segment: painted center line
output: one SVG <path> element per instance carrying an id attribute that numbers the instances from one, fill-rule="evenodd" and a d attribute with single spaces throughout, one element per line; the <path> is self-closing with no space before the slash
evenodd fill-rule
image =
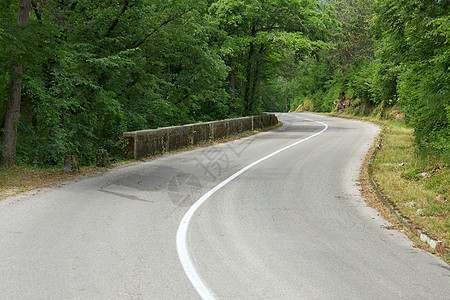
<path id="1" fill-rule="evenodd" d="M 187 244 L 187 233 L 190 222 L 193 216 L 200 206 L 209 199 L 209 197 L 233 180 L 248 170 L 260 163 L 286 150 L 310 139 L 321 134 L 328 129 L 328 125 L 322 122 L 308 119 L 304 119 L 305 120 L 315 122 L 325 126 L 321 131 L 308 137 L 293 143 L 274 152 L 248 165 L 235 173 L 217 185 L 206 193 L 193 204 L 183 217 L 178 228 L 176 239 L 177 250 L 180 261 L 187 276 L 202 299 L 216 299 L 216 298 L 212 291 L 208 288 L 196 269 L 190 256 Z M 294 116 L 295 118 L 302 119 L 301 117 Z"/>

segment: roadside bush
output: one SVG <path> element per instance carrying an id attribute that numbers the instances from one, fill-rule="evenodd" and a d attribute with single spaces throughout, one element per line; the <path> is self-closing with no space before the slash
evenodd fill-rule
<path id="1" fill-rule="evenodd" d="M 314 111 L 314 105 L 312 101 L 313 100 L 308 99 L 304 101 L 303 108 L 305 111 L 309 111 L 310 112 Z"/>

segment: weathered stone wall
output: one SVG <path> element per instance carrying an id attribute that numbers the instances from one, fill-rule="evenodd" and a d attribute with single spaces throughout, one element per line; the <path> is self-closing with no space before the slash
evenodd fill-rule
<path id="1" fill-rule="evenodd" d="M 216 122 L 211 122 L 212 130 L 212 140 L 215 140 L 223 138 L 227 136 L 227 133 L 228 121 L 214 121 Z"/>
<path id="2" fill-rule="evenodd" d="M 188 146 L 219 139 L 235 134 L 251 130 L 255 130 L 269 127 L 277 124 L 279 119 L 273 114 L 264 114 L 264 115 L 204 123 L 193 124 L 155 129 L 130 132 L 125 132 L 122 137 L 129 142 L 124 149 L 136 159 L 139 159 L 161 153 L 165 151 L 171 151 L 183 148 Z"/>
<path id="3" fill-rule="evenodd" d="M 157 129 L 153 130 L 145 130 L 141 131 L 131 132 L 131 136 L 123 136 L 126 137 L 134 137 L 134 143 L 135 147 L 131 150 L 135 158 L 137 159 L 161 153 L 164 151 L 164 140 L 163 135 L 165 138 L 166 134 L 165 129 Z"/>
<path id="4" fill-rule="evenodd" d="M 185 126 L 177 126 L 175 127 L 170 127 L 166 129 L 167 137 L 167 142 L 165 150 L 167 151 L 171 151 L 180 149 L 186 147 L 189 143 L 189 127 Z"/>
<path id="5" fill-rule="evenodd" d="M 240 119 L 231 119 L 233 120 L 228 120 L 226 124 L 227 124 L 227 134 L 228 136 L 243 132 L 242 127 L 242 120 Z"/>
<path id="6" fill-rule="evenodd" d="M 242 132 L 249 131 L 253 130 L 253 122 L 251 117 L 246 117 L 248 118 L 239 118 L 241 125 L 241 130 Z M 274 125 L 278 123 L 278 121 L 275 115 L 273 115 L 276 121 L 272 124 Z"/>
<path id="7" fill-rule="evenodd" d="M 258 129 L 262 129 L 263 127 L 263 116 L 253 116 L 252 118 L 253 122 L 252 129 L 254 130 Z"/>
<path id="8" fill-rule="evenodd" d="M 211 127 L 210 123 L 200 123 L 198 124 L 184 125 L 189 127 L 189 134 L 190 136 L 189 145 L 194 145 L 198 144 L 202 142 L 209 141 L 211 137 Z"/>
<path id="9" fill-rule="evenodd" d="M 263 115 L 262 118 L 262 128 L 266 128 L 271 126 L 271 116 L 269 115 Z"/>

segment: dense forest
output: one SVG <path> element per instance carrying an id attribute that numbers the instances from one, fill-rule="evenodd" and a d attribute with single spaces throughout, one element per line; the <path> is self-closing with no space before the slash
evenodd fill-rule
<path id="1" fill-rule="evenodd" d="M 321 112 L 346 111 L 351 113 L 384 115 L 391 107 L 399 107 L 414 128 L 418 143 L 435 154 L 450 155 L 450 118 L 450 47 L 450 2 L 446 0 L 321 0 L 113 0 L 99 1 L 77 0 L 3 0 L 0 9 L 0 120 L 2 127 L 2 165 L 18 164 L 46 166 L 61 165 L 64 154 L 77 154 L 83 164 L 93 163 L 96 149 L 106 149 L 113 155 L 119 156 L 122 145 L 122 132 L 250 115 L 266 111 L 312 110 Z"/>

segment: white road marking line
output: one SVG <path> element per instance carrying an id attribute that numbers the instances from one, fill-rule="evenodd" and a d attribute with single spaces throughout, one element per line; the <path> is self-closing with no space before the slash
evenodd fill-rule
<path id="1" fill-rule="evenodd" d="M 187 243 L 187 232 L 191 219 L 199 207 L 211 196 L 217 191 L 237 177 L 256 165 L 268 159 L 277 154 L 319 135 L 328 129 L 328 125 L 322 122 L 308 119 L 303 119 L 305 120 L 319 123 L 325 126 L 321 131 L 301 140 L 297 141 L 266 156 L 248 165 L 223 181 L 205 194 L 195 202 L 185 214 L 178 228 L 176 239 L 177 250 L 180 261 L 187 276 L 202 299 L 217 299 L 213 293 L 207 286 L 197 271 L 189 254 Z M 300 117 L 294 116 L 295 117 L 301 119 Z"/>

